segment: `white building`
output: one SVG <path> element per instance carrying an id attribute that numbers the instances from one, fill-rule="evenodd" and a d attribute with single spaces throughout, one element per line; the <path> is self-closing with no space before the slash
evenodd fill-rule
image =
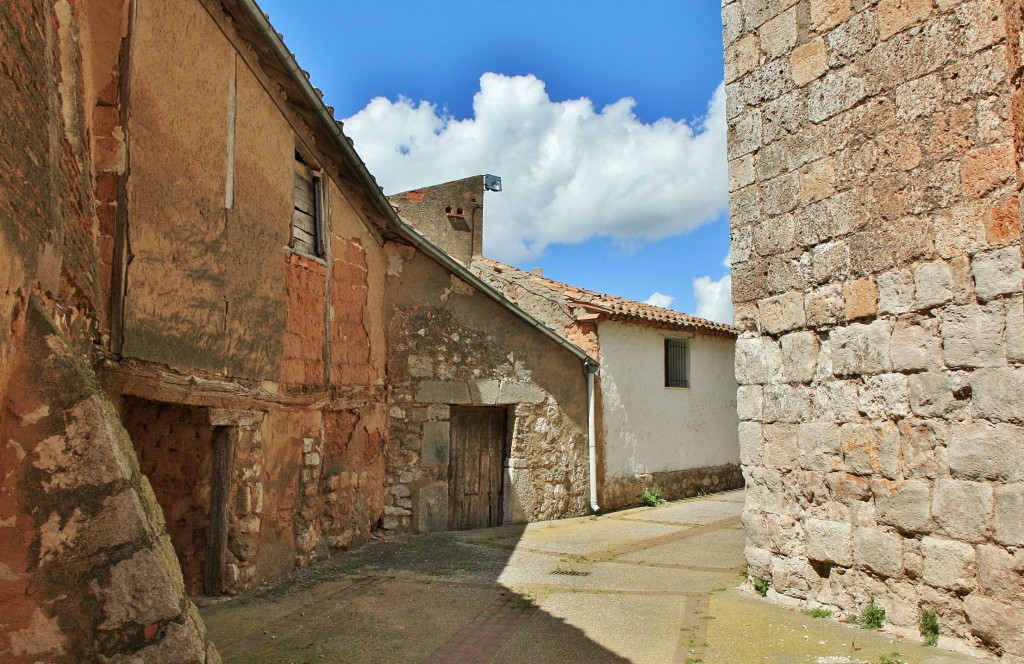
<path id="1" fill-rule="evenodd" d="M 640 504 L 641 490 L 660 487 L 662 496 L 669 499 L 740 487 L 743 483 L 739 462 L 738 422 L 733 358 L 736 328 L 644 303 L 586 290 L 529 273 L 482 256 L 484 191 L 495 178 L 478 176 L 390 196 L 401 218 L 509 300 L 601 362 L 594 381 L 594 478 L 600 510 Z"/>
<path id="2" fill-rule="evenodd" d="M 609 509 L 638 504 L 643 488 L 661 487 L 662 497 L 670 499 L 743 486 L 740 469 L 734 364 L 735 329 L 730 326 L 632 300 L 581 289 L 478 256 L 472 262 L 473 272 L 520 306 L 602 362 L 596 376 L 597 443 L 598 449 L 597 479 L 600 508 Z"/>

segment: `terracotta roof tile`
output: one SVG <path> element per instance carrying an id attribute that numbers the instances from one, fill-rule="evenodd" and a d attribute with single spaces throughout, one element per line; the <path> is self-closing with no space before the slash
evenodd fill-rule
<path id="1" fill-rule="evenodd" d="M 637 322 L 648 322 L 664 326 L 701 332 L 734 336 L 738 335 L 738 330 L 733 326 L 693 316 L 672 310 L 612 295 L 591 291 L 536 275 L 488 258 L 475 257 L 474 266 L 500 274 L 508 274 L 518 281 L 532 283 L 560 293 L 567 304 L 602 313 L 609 317 Z"/>

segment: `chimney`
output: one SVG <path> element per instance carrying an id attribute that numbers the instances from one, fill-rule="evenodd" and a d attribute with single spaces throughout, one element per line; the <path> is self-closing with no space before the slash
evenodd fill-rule
<path id="1" fill-rule="evenodd" d="M 426 238 L 462 264 L 469 266 L 474 256 L 482 255 L 483 224 L 484 212 L 483 207 L 485 191 L 501 192 L 501 179 L 492 175 L 481 175 L 392 195 L 388 197 L 401 219 L 413 227 Z"/>
<path id="2" fill-rule="evenodd" d="M 541 267 L 534 267 L 532 270 L 532 275 L 540 277 L 544 277 L 544 269 Z"/>

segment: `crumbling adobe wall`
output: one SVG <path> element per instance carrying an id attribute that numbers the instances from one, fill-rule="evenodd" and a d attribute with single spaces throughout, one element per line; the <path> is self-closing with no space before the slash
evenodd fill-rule
<path id="1" fill-rule="evenodd" d="M 0 659 L 13 662 L 135 661 L 219 661 L 196 610 L 185 593 L 182 577 L 159 505 L 137 463 L 130 440 L 110 402 L 106 399 L 86 360 L 74 350 L 46 312 L 42 300 L 31 297 L 0 422 L 0 438 L 6 442 L 0 450 L 0 572 Z"/>
<path id="2" fill-rule="evenodd" d="M 1024 327 L 1017 158 L 1020 154 L 1020 2 L 942 0 L 726 0 L 723 5 L 730 171 L 733 292 L 737 323 L 744 330 L 736 349 L 741 450 L 748 491 L 744 517 L 750 575 L 768 580 L 774 595 L 856 611 L 873 595 L 893 623 L 915 629 L 922 609 L 937 610 L 943 636 L 1024 658 L 1024 410 Z"/>
<path id="3" fill-rule="evenodd" d="M 508 406 L 512 428 L 508 463 L 504 475 L 504 523 L 514 523 L 580 515 L 588 512 L 587 390 L 581 361 L 413 248 L 388 243 L 390 255 L 389 286 L 388 372 L 391 403 L 383 526 L 387 530 L 445 530 L 447 526 L 450 425 L 451 405 Z"/>

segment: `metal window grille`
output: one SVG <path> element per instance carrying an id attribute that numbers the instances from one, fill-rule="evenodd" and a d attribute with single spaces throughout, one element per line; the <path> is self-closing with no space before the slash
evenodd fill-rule
<path id="1" fill-rule="evenodd" d="M 323 209 L 322 179 L 297 159 L 294 175 L 294 185 L 292 223 L 292 238 L 291 245 L 294 250 L 307 255 L 321 257 L 325 255 L 322 233 L 323 223 L 322 219 Z"/>
<path id="2" fill-rule="evenodd" d="M 674 339 L 665 339 L 665 387 L 689 387 L 688 375 L 689 363 L 689 351 L 687 341 Z"/>

